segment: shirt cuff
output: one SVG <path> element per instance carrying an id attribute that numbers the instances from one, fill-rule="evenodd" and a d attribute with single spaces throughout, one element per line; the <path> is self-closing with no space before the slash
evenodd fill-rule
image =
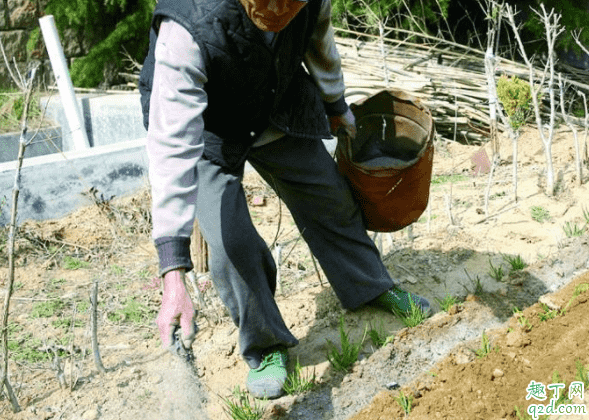
<path id="1" fill-rule="evenodd" d="M 192 270 L 193 266 L 190 255 L 190 237 L 163 237 L 155 240 L 155 245 L 158 253 L 160 270 L 158 275 L 162 276 L 166 273 L 174 269 L 181 268 L 185 268 L 186 272 Z"/>
<path id="2" fill-rule="evenodd" d="M 339 116 L 344 114 L 348 110 L 348 106 L 343 95 L 337 101 L 333 102 L 324 102 L 325 109 L 327 116 Z"/>

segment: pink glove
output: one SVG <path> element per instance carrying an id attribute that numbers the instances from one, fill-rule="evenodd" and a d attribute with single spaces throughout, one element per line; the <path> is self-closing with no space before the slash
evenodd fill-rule
<path id="1" fill-rule="evenodd" d="M 196 331 L 194 322 L 196 314 L 192 301 L 186 289 L 185 282 L 185 273 L 184 269 L 177 269 L 166 273 L 163 280 L 164 286 L 162 305 L 156 320 L 158 326 L 163 347 L 169 349 L 174 343 L 173 335 L 176 327 L 179 325 L 182 331 L 182 340 L 185 348 L 190 348 L 195 337 Z"/>
<path id="2" fill-rule="evenodd" d="M 346 134 L 352 138 L 356 137 L 356 125 L 355 118 L 351 110 L 349 109 L 343 114 L 339 116 L 333 116 L 329 117 L 330 127 L 332 135 L 338 136 L 342 134 L 341 131 Z"/>

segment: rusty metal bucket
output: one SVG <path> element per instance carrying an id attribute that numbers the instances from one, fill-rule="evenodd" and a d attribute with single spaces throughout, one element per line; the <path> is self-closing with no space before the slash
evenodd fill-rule
<path id="1" fill-rule="evenodd" d="M 352 139 L 346 136 L 340 136 L 336 150 L 336 158 L 340 172 L 348 179 L 355 197 L 362 208 L 367 229 L 372 231 L 387 232 L 399 230 L 416 221 L 426 208 L 428 203 L 434 150 L 433 143 L 435 129 L 431 112 L 416 98 L 400 90 L 385 90 L 349 105 L 356 119 L 357 135 Z"/>

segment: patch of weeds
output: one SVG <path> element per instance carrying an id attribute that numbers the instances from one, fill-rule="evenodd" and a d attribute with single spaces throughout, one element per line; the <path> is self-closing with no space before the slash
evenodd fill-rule
<path id="1" fill-rule="evenodd" d="M 115 264 L 112 264 L 110 268 L 111 272 L 115 275 L 122 275 L 124 271 L 123 268 Z"/>
<path id="2" fill-rule="evenodd" d="M 435 298 L 434 299 L 440 306 L 440 307 L 443 311 L 448 312 L 451 307 L 457 303 L 457 298 L 447 293 L 443 299 Z"/>
<path id="3" fill-rule="evenodd" d="M 585 389 L 589 388 L 589 372 L 587 367 L 583 365 L 583 364 L 580 359 L 575 360 L 576 370 L 576 374 L 575 379 L 583 383 Z"/>
<path id="4" fill-rule="evenodd" d="M 565 235 L 569 238 L 582 236 L 584 233 L 585 227 L 579 227 L 576 223 L 566 222 L 563 228 Z"/>
<path id="5" fill-rule="evenodd" d="M 235 420 L 257 420 L 261 419 L 264 413 L 264 409 L 261 404 L 253 398 L 250 398 L 246 392 L 241 390 L 239 386 L 236 386 L 233 391 L 231 397 L 226 398 L 222 398 L 225 405 L 224 410 L 229 417 Z"/>
<path id="6" fill-rule="evenodd" d="M 138 277 L 142 279 L 147 279 L 152 276 L 151 275 L 150 270 L 146 268 L 142 268 L 137 274 Z"/>
<path id="7" fill-rule="evenodd" d="M 76 303 L 76 310 L 81 313 L 87 312 L 90 306 L 90 302 L 86 301 L 84 301 Z"/>
<path id="8" fill-rule="evenodd" d="M 62 346 L 66 346 L 70 344 L 72 340 L 72 336 L 71 334 L 67 334 L 57 339 L 57 344 Z"/>
<path id="9" fill-rule="evenodd" d="M 546 221 L 549 221 L 551 217 L 549 211 L 546 209 L 540 206 L 532 206 L 530 209 L 532 219 L 540 223 L 542 223 Z"/>
<path id="10" fill-rule="evenodd" d="M 77 258 L 65 255 L 63 259 L 63 268 L 69 270 L 77 270 L 81 268 L 87 268 L 91 265 L 89 263 L 81 260 Z"/>
<path id="11" fill-rule="evenodd" d="M 417 326 L 421 324 L 427 318 L 427 314 L 423 311 L 422 311 L 421 307 L 416 304 L 411 297 L 409 297 L 410 305 L 410 311 L 407 313 L 397 313 L 397 315 L 401 320 L 406 327 L 412 328 Z"/>
<path id="12" fill-rule="evenodd" d="M 54 292 L 60 289 L 61 289 L 62 285 L 66 283 L 66 280 L 63 278 L 53 278 L 48 281 L 47 289 L 49 293 Z"/>
<path id="13" fill-rule="evenodd" d="M 138 395 L 137 398 L 138 400 L 143 401 L 144 401 L 150 398 L 153 394 L 153 392 L 149 390 L 145 390 L 145 391 Z"/>
<path id="14" fill-rule="evenodd" d="M 583 217 L 585 221 L 586 225 L 589 225 L 589 209 L 588 209 L 584 207 L 583 206 L 582 211 Z"/>
<path id="15" fill-rule="evenodd" d="M 373 344 L 376 348 L 380 348 L 387 344 L 393 340 L 393 336 L 387 336 L 382 320 L 377 328 L 373 327 L 371 323 L 369 324 L 369 328 L 367 333 L 371 340 Z"/>
<path id="16" fill-rule="evenodd" d="M 517 307 L 513 307 L 513 312 L 517 319 L 520 326 L 521 327 L 526 331 L 531 331 L 533 327 L 530 322 Z"/>
<path id="17" fill-rule="evenodd" d="M 403 410 L 406 415 L 410 413 L 412 408 L 413 399 L 413 395 L 405 395 L 402 390 L 401 390 L 398 396 L 394 397 L 394 398 Z"/>
<path id="18" fill-rule="evenodd" d="M 294 395 L 301 394 L 307 391 L 312 389 L 316 384 L 315 380 L 316 380 L 315 370 L 313 367 L 313 372 L 304 373 L 297 357 L 297 361 L 294 368 L 294 371 L 288 374 L 284 387 L 285 392 L 290 395 Z"/>
<path id="19" fill-rule="evenodd" d="M 431 184 L 438 185 L 444 184 L 450 182 L 454 183 L 456 182 L 465 181 L 469 179 L 464 175 L 460 174 L 453 174 L 451 175 L 440 175 L 432 177 Z"/>
<path id="20" fill-rule="evenodd" d="M 523 414 L 520 410 L 518 406 L 514 406 L 515 413 L 517 417 L 518 420 L 536 420 L 535 418 L 525 412 Z M 548 418 L 549 417 L 542 415 L 544 416 L 540 416 L 536 418 L 539 420 L 544 420 Z"/>
<path id="21" fill-rule="evenodd" d="M 145 305 L 139 302 L 134 298 L 127 298 L 122 309 L 117 310 L 108 314 L 107 317 L 111 322 L 128 322 L 136 324 L 143 324 L 149 322 L 153 315 L 154 311 L 150 309 Z"/>
<path id="22" fill-rule="evenodd" d="M 496 267 L 493 265 L 491 260 L 489 257 L 489 261 L 490 271 L 489 269 L 488 275 L 493 279 L 498 282 L 501 282 L 505 274 L 503 271 L 503 267 L 500 265 Z"/>
<path id="23" fill-rule="evenodd" d="M 571 298 L 567 304 L 560 312 L 561 315 L 564 315 L 568 309 L 575 299 L 577 297 L 582 293 L 586 292 L 589 288 L 589 283 L 581 283 L 575 287 L 575 290 Z"/>
<path id="24" fill-rule="evenodd" d="M 538 316 L 541 322 L 556 318 L 558 315 L 558 311 L 556 310 L 550 310 L 550 309 L 546 304 L 542 303 L 539 304 L 544 312 L 542 313 L 538 313 Z"/>
<path id="25" fill-rule="evenodd" d="M 510 272 L 515 272 L 520 271 L 526 268 L 527 264 L 519 254 L 516 256 L 503 255 L 503 259 L 510 265 Z"/>
<path id="26" fill-rule="evenodd" d="M 59 299 L 43 302 L 39 302 L 34 304 L 30 315 L 33 318 L 47 318 L 55 315 L 59 315 L 64 308 L 65 307 L 65 303 Z"/>
<path id="27" fill-rule="evenodd" d="M 60 328 L 69 329 L 72 325 L 72 320 L 69 318 L 60 318 L 62 319 L 55 320 L 51 322 L 51 325 L 56 328 Z M 84 323 L 80 320 L 75 320 L 74 325 L 74 327 L 83 327 Z"/>
<path id="28" fill-rule="evenodd" d="M 474 350 L 475 354 L 478 358 L 482 358 L 489 354 L 493 348 L 492 347 L 490 343 L 490 340 L 488 336 L 484 330 L 483 329 L 481 340 L 481 347 L 478 349 Z"/>
<path id="29" fill-rule="evenodd" d="M 562 380 L 558 371 L 554 371 L 552 377 L 552 384 L 559 384 L 557 383 L 565 384 L 565 387 L 558 389 L 558 398 L 554 405 L 557 407 L 562 404 L 569 404 L 573 400 L 568 398 L 566 390 L 568 388 L 563 380 Z M 557 391 L 554 389 L 553 393 Z"/>
<path id="30" fill-rule="evenodd" d="M 328 345 L 330 348 L 327 354 L 327 358 L 336 370 L 344 372 L 348 371 L 352 364 L 356 362 L 365 339 L 366 331 L 362 340 L 358 343 L 350 342 L 349 335 L 344 328 L 344 318 L 343 314 L 340 318 L 340 323 L 339 330 L 340 334 L 341 352 L 338 349 L 331 341 L 327 340 Z"/>
<path id="31" fill-rule="evenodd" d="M 41 340 L 32 337 L 32 334 L 28 334 L 21 337 L 17 340 L 8 340 L 8 348 L 11 354 L 11 359 L 15 361 L 23 361 L 31 363 L 36 363 L 51 360 L 51 357 L 48 353 L 37 350 L 42 344 Z"/>

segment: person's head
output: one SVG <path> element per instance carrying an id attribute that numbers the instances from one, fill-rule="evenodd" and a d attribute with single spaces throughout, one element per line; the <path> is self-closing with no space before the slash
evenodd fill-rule
<path id="1" fill-rule="evenodd" d="M 240 0 L 248 16 L 257 27 L 264 31 L 278 32 L 285 28 L 288 24 L 299 12 L 307 3 L 308 0 Z"/>

